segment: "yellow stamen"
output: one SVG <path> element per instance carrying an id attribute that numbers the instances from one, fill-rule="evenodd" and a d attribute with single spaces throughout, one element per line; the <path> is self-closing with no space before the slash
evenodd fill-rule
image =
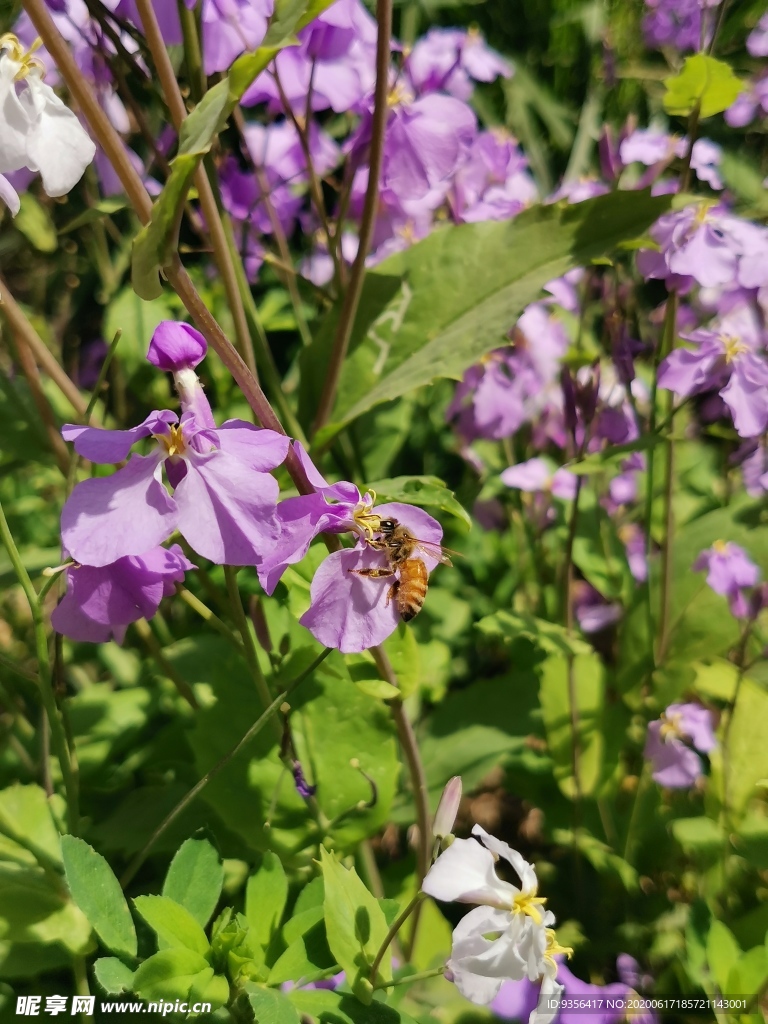
<path id="1" fill-rule="evenodd" d="M 724 357 L 727 365 L 733 362 L 737 356 L 748 351 L 748 346 L 735 337 L 727 335 L 721 335 L 720 340 L 724 346 Z"/>
<path id="2" fill-rule="evenodd" d="M 366 542 L 370 542 L 374 539 L 374 534 L 380 532 L 381 526 L 381 517 L 370 510 L 375 506 L 376 496 L 375 492 L 371 489 L 365 495 L 366 500 L 361 501 L 353 512 L 353 520 L 364 536 Z"/>
<path id="3" fill-rule="evenodd" d="M 546 898 L 536 896 L 535 893 L 525 892 L 515 895 L 512 906 L 512 912 L 529 916 L 537 924 L 541 924 L 543 920 L 543 916 L 539 907 L 546 902 Z"/>
<path id="4" fill-rule="evenodd" d="M 721 539 L 718 539 L 713 542 L 712 546 L 713 550 L 720 554 L 726 554 L 729 549 L 729 542 L 725 541 Z"/>
<path id="5" fill-rule="evenodd" d="M 413 101 L 413 96 L 411 92 L 403 82 L 397 81 L 389 92 L 387 99 L 387 104 L 389 108 L 394 108 Z"/>
<path id="6" fill-rule="evenodd" d="M 671 715 L 661 714 L 662 723 L 659 734 L 662 741 L 666 742 L 673 738 L 683 738 L 683 734 L 681 726 L 682 716 L 679 712 Z"/>
<path id="7" fill-rule="evenodd" d="M 152 435 L 165 447 L 168 457 L 181 456 L 186 452 L 186 445 L 183 436 L 181 425 L 171 425 L 169 428 L 170 434 L 160 434 Z"/>
<path id="8" fill-rule="evenodd" d="M 543 958 L 555 971 L 557 969 L 557 965 L 554 959 L 555 955 L 564 955 L 570 959 L 573 954 L 573 948 L 560 945 L 557 941 L 556 934 L 554 929 L 545 929 L 545 933 L 547 940 L 547 946 Z"/>
<path id="9" fill-rule="evenodd" d="M 34 51 L 42 45 L 41 37 L 36 37 L 29 50 L 25 50 L 18 37 L 11 33 L 5 33 L 0 38 L 0 51 L 5 50 L 13 62 L 21 65 L 15 76 L 15 80 L 20 81 L 33 71 L 37 71 L 44 75 L 45 67 L 42 61 L 37 57 L 33 56 Z"/>

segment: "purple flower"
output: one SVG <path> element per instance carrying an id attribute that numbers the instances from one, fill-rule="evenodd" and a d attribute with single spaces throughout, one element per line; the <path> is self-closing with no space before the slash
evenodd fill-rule
<path id="1" fill-rule="evenodd" d="M 139 426 L 126 430 L 109 430 L 69 424 L 61 429 L 65 440 L 72 441 L 79 455 L 96 463 L 117 463 L 127 458 L 134 444 L 151 435 L 157 444 L 149 455 L 132 454 L 126 466 L 108 477 L 94 477 L 78 484 L 62 510 L 62 541 L 75 560 L 90 566 L 105 566 L 125 556 L 139 556 L 165 541 L 177 528 L 193 548 L 212 562 L 255 566 L 278 535 L 275 513 L 279 485 L 268 471 L 283 463 L 290 439 L 271 430 L 261 430 L 242 420 L 229 420 L 217 429 L 198 377 L 184 359 L 199 360 L 203 339 L 190 327 L 165 322 L 158 328 L 151 345 L 152 360 L 167 366 L 179 360 L 174 376 L 182 407 L 181 421 L 171 410 L 153 411 Z M 163 465 L 174 493 L 172 498 L 160 479 Z"/>
<path id="2" fill-rule="evenodd" d="M 320 643 L 347 653 L 358 653 L 383 642 L 397 627 L 401 620 L 396 601 L 391 598 L 392 577 L 379 578 L 358 575 L 360 570 L 387 569 L 386 555 L 372 547 L 361 537 L 356 546 L 331 553 L 320 565 L 311 584 L 311 605 L 300 621 Z M 428 546 L 438 546 L 442 539 L 442 529 L 439 523 L 420 508 L 398 503 L 376 506 L 375 515 L 395 519 L 411 531 L 416 538 Z M 429 573 L 439 562 L 427 550 L 421 549 L 418 555 Z"/>
<path id="3" fill-rule="evenodd" d="M 203 0 L 201 21 L 204 71 L 206 75 L 228 70 L 236 58 L 246 51 L 256 50 L 266 34 L 267 22 L 274 10 L 274 0 Z"/>
<path id="4" fill-rule="evenodd" d="M 628 523 L 621 526 L 618 531 L 618 536 L 624 545 L 630 571 L 634 579 L 638 582 L 644 582 L 648 576 L 648 567 L 646 553 L 647 541 L 642 529 L 638 524 Z"/>
<path id="5" fill-rule="evenodd" d="M 747 86 L 728 109 L 724 113 L 724 118 L 727 124 L 732 127 L 744 127 L 757 117 L 768 115 L 768 75 L 764 72 L 747 82 Z"/>
<path id="6" fill-rule="evenodd" d="M 542 458 L 533 458 L 527 461 L 508 468 L 501 473 L 501 480 L 506 486 L 529 492 L 538 492 L 549 491 L 556 497 L 566 500 L 572 500 L 576 494 L 577 476 L 563 467 L 553 471 Z"/>
<path id="7" fill-rule="evenodd" d="M 528 170 L 528 163 L 514 138 L 501 129 L 479 133 L 466 159 L 455 174 L 449 200 L 455 219 L 470 222 L 511 218 L 537 198 L 536 186 Z"/>
<path id="8" fill-rule="evenodd" d="M 473 143 L 477 129 L 475 114 L 467 105 L 454 97 L 432 93 L 415 100 L 401 82 L 394 87 L 390 102 L 391 112 L 387 128 L 381 180 L 382 190 L 390 191 L 400 200 L 419 200 L 437 188 L 444 194 L 454 173 Z M 363 125 L 357 145 L 366 144 L 371 125 L 369 120 Z"/>
<path id="9" fill-rule="evenodd" d="M 764 333 L 752 307 L 740 306 L 707 327 L 689 333 L 685 336 L 698 344 L 694 349 L 676 349 L 662 362 L 659 373 L 659 386 L 683 397 L 717 389 L 730 410 L 738 433 L 743 437 L 752 437 L 763 433 L 768 427 L 768 362 L 764 353 Z"/>
<path id="10" fill-rule="evenodd" d="M 183 369 L 196 367 L 206 355 L 207 344 L 203 336 L 196 329 L 185 323 L 173 321 L 162 321 L 153 333 L 147 356 L 148 361 L 157 368 L 169 372 L 175 372 Z"/>
<path id="11" fill-rule="evenodd" d="M 768 56 L 768 11 L 762 15 L 757 25 L 752 31 L 748 37 L 746 43 L 746 47 L 751 56 L 756 57 L 764 57 Z"/>
<path id="12" fill-rule="evenodd" d="M 733 461 L 741 464 L 742 476 L 745 488 L 748 494 L 753 497 L 761 497 L 768 489 L 768 445 L 764 439 L 747 441 L 734 456 Z"/>
<path id="13" fill-rule="evenodd" d="M 576 618 L 580 627 L 585 634 L 598 633 L 617 623 L 622 615 L 622 606 L 616 602 L 609 602 L 593 587 L 584 581 L 577 581 L 574 589 L 573 604 Z"/>
<path id="14" fill-rule="evenodd" d="M 185 571 L 196 568 L 185 556 L 177 544 L 167 549 L 160 547 L 154 548 L 137 557 L 125 557 L 105 566 L 74 565 L 67 569 L 67 592 L 52 614 L 51 620 L 54 630 L 74 640 L 101 643 L 114 639 L 121 644 L 128 625 L 141 618 L 151 619 L 157 611 L 163 597 L 170 596 L 175 590 L 175 583 L 183 581 Z"/>
<path id="15" fill-rule="evenodd" d="M 690 788 L 702 774 L 703 764 L 697 752 L 709 754 L 717 745 L 713 730 L 714 720 L 712 712 L 698 704 L 675 704 L 669 706 L 659 719 L 649 723 L 644 755 L 651 762 L 653 779 L 661 785 L 670 788 Z"/>
<path id="16" fill-rule="evenodd" d="M 315 794 L 317 787 L 308 783 L 301 764 L 298 760 L 294 760 L 291 768 L 297 793 L 305 799 L 309 798 Z"/>
<path id="17" fill-rule="evenodd" d="M 406 69 L 417 94 L 439 91 L 447 92 L 461 100 L 469 100 L 473 90 L 472 80 L 489 82 L 500 76 L 511 77 L 513 70 L 512 65 L 488 46 L 480 33 L 473 29 L 467 30 L 445 28 L 432 28 L 414 46 L 406 62 Z"/>
<path id="18" fill-rule="evenodd" d="M 754 587 L 760 577 L 760 569 L 751 561 L 745 550 L 733 542 L 718 540 L 711 547 L 701 552 L 693 565 L 693 571 L 707 571 L 706 582 L 715 593 L 728 597 L 732 613 L 737 617 L 745 617 L 748 613 L 748 604 L 742 589 Z"/>
<path id="19" fill-rule="evenodd" d="M 646 0 L 646 7 L 650 9 L 643 22 L 646 44 L 653 48 L 671 47 L 681 51 L 703 49 L 709 44 L 713 27 L 713 19 L 708 9 L 717 6 L 721 0 L 658 0 Z"/>
<path id="20" fill-rule="evenodd" d="M 659 245 L 660 251 L 641 250 L 638 256 L 638 267 L 645 277 L 672 278 L 676 275 L 683 278 L 691 278 L 704 287 L 715 287 L 740 285 L 746 288 L 758 287 L 768 281 L 768 229 L 743 220 L 719 208 L 704 202 L 662 216 L 651 229 L 651 235 Z"/>

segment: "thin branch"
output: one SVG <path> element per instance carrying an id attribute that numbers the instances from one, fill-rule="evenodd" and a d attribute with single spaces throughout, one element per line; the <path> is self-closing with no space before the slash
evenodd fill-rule
<path id="1" fill-rule="evenodd" d="M 379 201 L 379 183 L 383 160 L 384 140 L 389 111 L 388 100 L 393 0 L 377 0 L 377 15 L 378 27 L 376 65 L 376 80 L 368 181 L 360 230 L 358 249 L 344 297 L 333 347 L 314 424 L 315 433 L 328 422 L 334 407 L 343 365 L 347 354 L 361 297 L 365 273 L 365 263 L 372 241 Z"/>

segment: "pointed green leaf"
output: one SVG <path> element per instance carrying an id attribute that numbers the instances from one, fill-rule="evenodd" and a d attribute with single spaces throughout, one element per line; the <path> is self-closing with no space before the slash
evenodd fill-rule
<path id="1" fill-rule="evenodd" d="M 378 504 L 393 502 L 403 502 L 430 509 L 437 509 L 456 517 L 468 530 L 472 524 L 471 518 L 442 480 L 433 476 L 402 476 L 375 481 L 367 485 L 367 489 L 375 491 Z"/>
<path id="2" fill-rule="evenodd" d="M 701 52 L 685 59 L 682 70 L 675 76 L 665 79 L 666 92 L 663 101 L 664 109 L 670 114 L 687 117 L 698 107 L 702 118 L 708 117 L 726 110 L 736 99 L 744 89 L 744 85 L 734 74 L 729 65 Z"/>
<path id="3" fill-rule="evenodd" d="M 247 984 L 245 988 L 250 1006 L 254 1014 L 254 1024 L 300 1024 L 299 1013 L 285 995 L 274 989 L 266 988 L 252 984 Z"/>
<path id="4" fill-rule="evenodd" d="M 321 851 L 321 862 L 324 885 L 324 910 L 328 944 L 333 955 L 346 974 L 347 980 L 356 996 L 367 1005 L 371 1002 L 372 990 L 369 978 L 370 969 L 388 931 L 386 919 L 378 902 L 362 882 L 353 868 L 347 869 L 323 847 Z M 376 978 L 378 982 L 391 980 L 391 950 L 388 948 L 380 964 Z"/>
<path id="5" fill-rule="evenodd" d="M 136 932 L 129 908 L 119 883 L 107 861 L 82 839 L 66 834 L 61 840 L 61 850 L 67 883 L 74 902 L 85 915 L 104 945 L 113 952 L 135 957 L 137 951 Z"/>
<path id="6" fill-rule="evenodd" d="M 173 948 L 183 948 L 204 955 L 209 951 L 209 944 L 203 929 L 187 909 L 165 896 L 150 895 L 136 897 L 133 902 L 138 912 L 156 933 L 161 946 L 169 946 Z"/>
<path id="7" fill-rule="evenodd" d="M 245 913 L 250 926 L 249 937 L 254 938 L 265 951 L 280 925 L 288 896 L 288 883 L 282 863 L 277 855 L 269 851 L 264 854 L 261 868 L 247 880 Z"/>
<path id="8" fill-rule="evenodd" d="M 416 1024 L 413 1018 L 403 1010 L 378 1001 L 365 1005 L 349 994 L 325 990 L 302 990 L 298 989 L 289 993 L 289 999 L 300 1012 L 318 1024 Z"/>
<path id="9" fill-rule="evenodd" d="M 224 877 L 223 866 L 219 853 L 208 840 L 191 838 L 185 841 L 174 856 L 170 866 L 163 886 L 162 895 L 185 907 L 196 921 L 204 928 L 209 922 L 220 896 Z"/>

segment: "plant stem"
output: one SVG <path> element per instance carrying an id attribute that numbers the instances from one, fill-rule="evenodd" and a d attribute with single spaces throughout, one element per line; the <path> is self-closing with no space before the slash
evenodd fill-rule
<path id="1" fill-rule="evenodd" d="M 674 443 L 668 435 L 666 445 L 664 493 L 664 532 L 661 545 L 661 560 L 662 572 L 659 617 L 659 637 L 656 658 L 656 665 L 660 663 L 665 656 L 669 633 L 669 619 L 672 578 L 674 519 L 673 500 L 674 478 Z M 661 350 L 661 357 L 668 355 L 674 348 L 678 302 L 677 291 L 672 291 L 668 296 Z M 671 429 L 672 423 L 670 414 L 673 406 L 674 396 L 672 392 L 668 392 L 668 417 Z"/>
<path id="2" fill-rule="evenodd" d="M 406 984 L 411 984 L 443 975 L 446 970 L 446 965 L 441 966 L 428 970 L 410 975 L 405 976 L 399 979 L 377 985 L 375 989 L 386 989 Z"/>
<path id="3" fill-rule="evenodd" d="M 176 591 L 178 596 L 209 625 L 221 635 L 225 637 L 240 653 L 244 653 L 243 646 L 240 640 L 227 624 L 222 620 L 203 602 L 188 590 L 180 586 Z"/>
<path id="4" fill-rule="evenodd" d="M 33 621 L 38 668 L 38 686 L 50 730 L 52 744 L 60 765 L 66 796 L 69 829 L 72 834 L 77 834 L 79 823 L 78 777 L 68 745 L 60 711 L 57 705 L 53 685 L 47 638 L 42 610 L 38 598 L 10 531 L 3 509 L 0 502 L 0 536 L 7 551 L 14 571 L 28 601 Z"/>
<path id="5" fill-rule="evenodd" d="M 36 362 L 54 383 L 70 404 L 80 420 L 87 422 L 86 414 L 87 406 L 83 397 L 75 385 L 59 364 L 45 344 L 10 292 L 4 279 L 0 275 L 0 308 L 7 319 L 20 347 L 24 346 L 30 351 Z"/>
<path id="6" fill-rule="evenodd" d="M 243 304 L 240 294 L 234 267 L 213 189 L 202 162 L 196 170 L 194 177 L 206 226 L 212 242 L 214 256 L 224 287 L 233 322 L 237 344 L 251 372 L 256 376 L 255 360 Z M 177 131 L 180 130 L 187 113 L 178 82 L 167 51 L 151 0 L 136 0 L 138 12 L 172 120 Z"/>
<path id="7" fill-rule="evenodd" d="M 272 702 L 232 749 L 220 759 L 178 803 L 154 831 L 147 842 L 131 862 L 120 881 L 123 889 L 129 884 L 158 840 L 172 823 L 196 798 L 217 774 L 263 729 L 267 722 L 272 721 L 282 705 L 293 691 L 314 671 L 332 651 L 327 647 L 313 662 L 310 666 L 286 687 Z"/>
<path id="8" fill-rule="evenodd" d="M 651 777 L 648 762 L 644 760 L 642 771 L 638 781 L 626 836 L 624 851 L 624 860 L 631 865 L 634 853 L 634 849 L 636 842 L 635 832 L 641 799 L 644 797 L 646 788 Z"/>
<path id="9" fill-rule="evenodd" d="M 256 645 L 243 605 L 237 582 L 237 570 L 231 566 L 225 565 L 224 570 L 231 609 L 234 621 L 242 640 L 244 656 L 251 676 L 260 699 L 264 707 L 269 706 L 272 699 L 266 680 L 259 663 Z M 282 734 L 279 725 L 275 722 L 275 730 L 279 740 Z"/>
<path id="10" fill-rule="evenodd" d="M 193 710 L 197 710 L 199 706 L 193 691 L 187 682 L 179 674 L 171 663 L 166 658 L 160 645 L 151 628 L 145 619 L 140 619 L 133 623 L 134 628 L 145 645 L 161 671 L 172 681 L 179 694 L 190 706 Z"/>
<path id="11" fill-rule="evenodd" d="M 377 0 L 377 19 L 378 25 L 376 67 L 376 81 L 369 165 L 369 175 L 359 236 L 359 245 L 343 301 L 333 347 L 313 428 L 314 434 L 328 422 L 334 407 L 344 361 L 346 357 L 360 301 L 365 273 L 365 263 L 372 240 L 379 200 L 379 182 L 383 160 L 384 140 L 389 111 L 388 102 L 393 0 Z"/>
<path id="12" fill-rule="evenodd" d="M 573 632 L 573 603 L 572 599 L 573 579 L 573 552 L 578 522 L 579 504 L 584 477 L 578 474 L 568 528 L 563 575 L 563 617 L 566 630 L 569 635 Z M 580 773 L 581 749 L 579 716 L 576 689 L 574 655 L 569 651 L 567 659 L 567 683 L 572 749 L 571 753 L 575 792 L 575 809 L 578 816 L 582 795 L 582 787 Z"/>
<path id="13" fill-rule="evenodd" d="M 372 984 L 375 983 L 376 975 L 381 962 L 387 950 L 392 943 L 397 934 L 410 915 L 411 915 L 426 896 L 419 890 L 391 925 L 376 955 L 369 974 L 369 979 Z"/>

